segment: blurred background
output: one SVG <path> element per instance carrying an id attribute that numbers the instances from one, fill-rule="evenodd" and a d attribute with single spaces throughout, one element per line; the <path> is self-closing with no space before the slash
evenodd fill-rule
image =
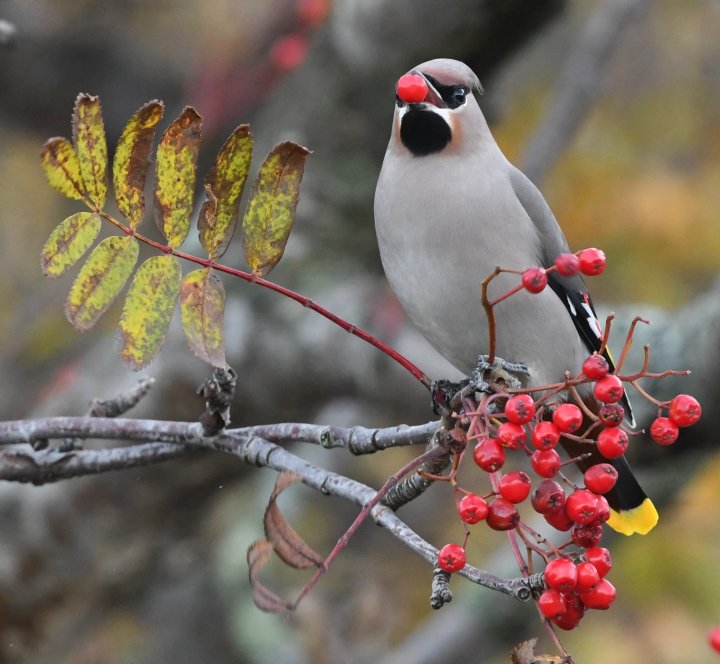
<path id="1" fill-rule="evenodd" d="M 620 591 L 612 611 L 588 615 L 578 629 L 561 637 L 579 662 L 711 662 L 705 633 L 720 620 L 720 518 L 720 457 L 716 449 L 720 313 L 720 6 L 718 0 L 455 0 L 265 0 L 184 2 L 4 0 L 0 3 L 0 278 L 0 415 L 5 419 L 85 413 L 92 397 L 111 398 L 138 380 L 117 356 L 117 304 L 90 333 L 79 334 L 65 321 L 62 303 L 72 280 L 43 280 L 38 251 L 55 225 L 79 208 L 46 185 L 39 166 L 39 148 L 49 136 L 70 134 L 70 112 L 78 91 L 101 95 L 110 149 L 130 114 L 151 98 L 166 101 L 166 124 L 190 103 L 205 119 L 199 174 L 202 178 L 227 134 L 241 122 L 251 121 L 256 138 L 255 168 L 273 144 L 291 138 L 311 148 L 296 225 L 285 256 L 272 277 L 395 345 L 433 377 L 455 375 L 406 322 L 382 277 L 371 216 L 374 186 L 388 139 L 397 77 L 421 61 L 441 56 L 463 59 L 477 71 L 487 91 L 481 101 L 501 148 L 539 184 L 575 249 L 598 245 L 609 255 L 609 268 L 590 285 L 600 310 L 616 309 L 622 322 L 639 313 L 654 320 L 637 341 L 652 344 L 655 368 L 692 368 L 691 378 L 648 386 L 659 398 L 690 391 L 705 405 L 704 419 L 669 450 L 638 440 L 632 460 L 662 514 L 659 526 L 647 537 L 604 536 L 616 562 L 610 578 Z M 539 653 L 552 650 L 534 609 L 455 579 L 455 602 L 436 613 L 429 608 L 431 569 L 383 531 L 367 523 L 295 615 L 263 615 L 249 598 L 245 551 L 262 533 L 262 515 L 275 476 L 218 454 L 42 487 L 0 484 L 0 662 L 147 664 L 226 663 L 507 662 L 512 644 L 540 635 Z M 240 375 L 233 425 L 295 420 L 372 427 L 430 420 L 427 392 L 371 348 L 304 309 L 260 290 L 226 280 L 228 360 Z M 210 371 L 186 349 L 176 324 L 160 356 L 145 373 L 158 379 L 152 394 L 132 415 L 193 421 L 203 408 L 194 390 Z M 320 552 L 327 552 L 355 516 L 355 508 L 296 486 L 279 502 L 300 533 Z M 463 536 L 448 487 L 436 486 L 399 514 L 437 547 Z M 355 459 L 344 453 L 294 446 L 303 457 L 377 487 L 410 456 L 408 450 Z M 479 528 L 470 541 L 469 562 L 499 574 L 516 576 L 505 537 Z M 263 574 L 271 587 L 292 598 L 307 577 L 272 564 Z M 241 251 L 230 249 L 224 262 L 242 267 Z M 193 233 L 184 248 L 200 252 Z M 646 425 L 652 414 L 640 407 L 640 423 Z"/>

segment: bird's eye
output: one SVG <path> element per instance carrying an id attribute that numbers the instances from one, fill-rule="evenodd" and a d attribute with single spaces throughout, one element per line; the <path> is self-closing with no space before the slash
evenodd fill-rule
<path id="1" fill-rule="evenodd" d="M 461 86 L 454 89 L 452 96 L 454 104 L 454 107 L 460 106 L 466 102 L 467 89 Z"/>

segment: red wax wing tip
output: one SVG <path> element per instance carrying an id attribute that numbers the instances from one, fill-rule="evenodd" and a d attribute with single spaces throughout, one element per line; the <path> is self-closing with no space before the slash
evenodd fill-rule
<path id="1" fill-rule="evenodd" d="M 398 81 L 396 89 L 398 97 L 407 103 L 416 103 L 424 100 L 428 92 L 428 87 L 424 78 L 417 74 L 404 74 Z"/>

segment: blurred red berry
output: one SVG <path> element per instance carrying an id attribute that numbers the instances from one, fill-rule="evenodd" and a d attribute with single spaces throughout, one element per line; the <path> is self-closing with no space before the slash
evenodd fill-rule
<path id="1" fill-rule="evenodd" d="M 542 514 L 547 523 L 557 530 L 563 532 L 570 530 L 574 525 L 572 520 L 567 515 L 564 508 L 555 511 Z"/>
<path id="2" fill-rule="evenodd" d="M 602 526 L 596 521 L 589 524 L 575 524 L 571 531 L 571 541 L 577 546 L 583 548 L 591 548 L 597 546 L 601 539 L 603 534 Z"/>
<path id="3" fill-rule="evenodd" d="M 552 417 L 554 423 L 562 433 L 575 433 L 581 427 L 583 420 L 583 414 L 579 407 L 574 404 L 561 404 L 555 408 Z"/>
<path id="4" fill-rule="evenodd" d="M 690 395 L 682 394 L 675 397 L 671 402 L 669 408 L 669 418 L 679 427 L 686 427 L 694 424 L 700 419 L 702 410 L 698 401 Z"/>
<path id="5" fill-rule="evenodd" d="M 545 450 L 554 448 L 558 443 L 560 436 L 560 431 L 554 423 L 549 421 L 543 421 L 537 423 L 532 430 L 531 439 L 532 444 L 536 449 Z"/>
<path id="6" fill-rule="evenodd" d="M 512 422 L 505 422 L 500 424 L 496 432 L 498 442 L 505 447 L 512 449 L 519 449 L 523 447 L 526 439 L 526 432 L 521 426 Z"/>
<path id="7" fill-rule="evenodd" d="M 610 553 L 608 549 L 603 547 L 593 547 L 584 552 L 584 559 L 595 567 L 601 577 L 605 576 L 612 568 L 612 561 Z"/>
<path id="8" fill-rule="evenodd" d="M 598 524 L 602 524 L 606 523 L 609 519 L 611 515 L 611 510 L 608 502 L 605 496 L 599 495 L 597 498 L 597 512 L 595 522 Z"/>
<path id="9" fill-rule="evenodd" d="M 453 573 L 463 569 L 466 563 L 466 553 L 463 547 L 456 544 L 447 544 L 439 551 L 438 558 L 438 564 L 445 572 Z"/>
<path id="10" fill-rule="evenodd" d="M 584 362 L 582 368 L 583 375 L 592 380 L 597 380 L 607 375 L 610 370 L 610 366 L 606 358 L 596 353 L 587 358 Z"/>
<path id="11" fill-rule="evenodd" d="M 714 628 L 709 632 L 708 639 L 711 646 L 715 651 L 720 652 L 720 626 Z"/>
<path id="12" fill-rule="evenodd" d="M 458 502 L 458 512 L 462 520 L 469 524 L 474 524 L 486 518 L 488 511 L 488 504 L 486 500 L 480 496 L 475 494 L 467 494 Z"/>
<path id="13" fill-rule="evenodd" d="M 626 451 L 629 444 L 629 440 L 627 435 L 620 427 L 609 427 L 602 430 L 598 436 L 597 441 L 597 449 L 606 459 L 613 459 L 622 456 Z"/>
<path id="14" fill-rule="evenodd" d="M 539 267 L 534 267 L 524 270 L 521 277 L 522 284 L 525 289 L 531 293 L 538 293 L 544 290 L 547 285 L 548 281 L 545 268 Z"/>
<path id="15" fill-rule="evenodd" d="M 597 494 L 604 494 L 609 492 L 616 484 L 618 477 L 618 472 L 610 463 L 596 464 L 587 469 L 584 474 L 584 483 L 587 489 Z"/>
<path id="16" fill-rule="evenodd" d="M 649 432 L 652 439 L 659 444 L 664 445 L 671 445 L 676 441 L 679 435 L 679 430 L 678 425 L 669 418 L 665 417 L 658 417 L 651 424 Z"/>
<path id="17" fill-rule="evenodd" d="M 575 276 L 580 270 L 580 259 L 575 254 L 569 253 L 560 254 L 555 260 L 554 264 L 559 274 L 563 276 Z"/>
<path id="18" fill-rule="evenodd" d="M 560 510 L 564 508 L 565 500 L 565 494 L 560 484 L 553 480 L 545 479 L 539 483 L 533 492 L 531 499 L 531 503 L 534 510 L 541 514 L 546 514 Z"/>
<path id="19" fill-rule="evenodd" d="M 282 71 L 290 71 L 296 69 L 306 58 L 309 46 L 308 40 L 305 35 L 299 33 L 295 33 L 278 39 L 273 46 L 270 53 L 270 61 L 274 64 L 276 68 Z"/>
<path id="20" fill-rule="evenodd" d="M 622 399 L 624 392 L 622 381 L 615 374 L 609 374 L 597 381 L 594 387 L 593 392 L 596 398 L 600 401 L 606 403 L 614 403 Z"/>
<path id="21" fill-rule="evenodd" d="M 314 27 L 322 23 L 327 17 L 329 13 L 329 4 L 328 0 L 297 0 L 297 12 L 299 21 L 308 26 Z"/>
<path id="22" fill-rule="evenodd" d="M 523 502 L 529 495 L 531 488 L 531 481 L 529 476 L 525 473 L 521 471 L 514 471 L 504 475 L 499 482 L 498 489 L 501 496 L 510 502 L 515 504 Z"/>
<path id="23" fill-rule="evenodd" d="M 546 478 L 551 478 L 556 476 L 561 466 L 561 460 L 559 454 L 553 449 L 548 450 L 536 450 L 531 457 L 531 466 L 534 472 L 541 477 Z"/>
<path id="24" fill-rule="evenodd" d="M 509 398 L 506 403 L 504 411 L 508 421 L 519 425 L 524 424 L 532 420 L 535 414 L 535 405 L 531 396 L 527 394 L 520 394 Z"/>
<path id="25" fill-rule="evenodd" d="M 502 497 L 498 497 L 489 504 L 489 511 L 486 520 L 489 527 L 495 530 L 502 531 L 510 530 L 516 527 L 519 522 L 520 518 L 518 511 L 514 504 Z"/>
<path id="26" fill-rule="evenodd" d="M 587 608 L 603 610 L 607 610 L 616 598 L 616 589 L 607 579 L 602 578 L 593 588 L 586 592 L 580 594 L 580 599 Z"/>
<path id="27" fill-rule="evenodd" d="M 575 588 L 577 581 L 577 572 L 575 564 L 572 561 L 565 558 L 555 558 L 548 563 L 544 571 L 544 579 L 549 588 L 557 590 L 564 593 L 571 591 Z"/>
<path id="28" fill-rule="evenodd" d="M 537 604 L 540 611 L 545 618 L 557 618 L 566 613 L 567 608 L 566 603 L 561 592 L 557 590 L 550 589 L 543 592 L 538 599 Z"/>
<path id="29" fill-rule="evenodd" d="M 562 594 L 566 605 L 566 612 L 560 617 L 552 619 L 553 623 L 562 629 L 567 630 L 572 630 L 578 625 L 583 616 L 585 611 L 585 607 L 582 603 L 579 597 L 575 592 Z"/>
<path id="30" fill-rule="evenodd" d="M 584 274 L 590 276 L 596 276 L 602 274 L 606 267 L 606 258 L 604 253 L 602 250 L 595 248 L 589 248 L 579 252 L 578 259 L 579 257 L 580 271 Z"/>
<path id="31" fill-rule="evenodd" d="M 424 78 L 417 74 L 405 74 L 397 81 L 396 91 L 401 100 L 407 103 L 415 103 L 423 101 L 427 95 L 428 91 L 428 87 Z"/>
<path id="32" fill-rule="evenodd" d="M 495 472 L 504 465 L 505 454 L 503 449 L 497 440 L 489 438 L 485 438 L 480 440 L 476 445 L 473 452 L 473 458 L 476 464 L 482 469 L 487 472 Z"/>

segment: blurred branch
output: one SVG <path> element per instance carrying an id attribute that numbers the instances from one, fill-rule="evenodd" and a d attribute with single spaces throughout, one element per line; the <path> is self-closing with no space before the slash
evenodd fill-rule
<path id="1" fill-rule="evenodd" d="M 0 438 L 6 445 L 34 440 L 38 437 L 49 439 L 71 436 L 81 438 L 128 438 L 139 440 L 154 437 L 162 441 L 102 450 L 48 451 L 9 448 L 0 452 L 0 479 L 39 484 L 80 476 L 152 464 L 195 453 L 202 449 L 214 450 L 232 454 L 248 464 L 298 474 L 304 484 L 325 494 L 339 497 L 364 507 L 378 495 L 374 489 L 352 479 L 317 466 L 287 451 L 278 445 L 242 429 L 211 438 L 200 436 L 201 426 L 197 423 L 168 422 L 85 417 L 81 418 L 49 418 L 42 420 L 0 423 Z M 370 510 L 371 518 L 431 565 L 436 565 L 438 551 L 411 529 L 384 504 L 379 503 Z M 528 601 L 532 590 L 543 583 L 539 577 L 504 579 L 468 565 L 460 574 L 479 585 L 508 595 L 521 601 Z M 405 438 L 395 427 L 385 433 L 381 430 L 362 430 L 367 438 L 376 435 L 407 444 Z M 407 438 L 416 442 L 420 432 L 428 433 L 429 425 L 418 427 L 404 427 Z M 359 428 L 343 430 L 335 427 L 335 440 L 344 439 L 349 441 Z M 311 425 L 296 425 L 296 435 L 304 428 L 318 441 L 318 429 Z M 287 430 L 295 425 L 278 425 Z M 272 424 L 264 428 L 271 432 Z"/>
<path id="2" fill-rule="evenodd" d="M 529 143 L 521 160 L 520 167 L 536 185 L 540 183 L 559 157 L 566 149 L 603 88 L 602 83 L 604 71 L 612 56 L 614 50 L 622 36 L 646 7 L 650 5 L 650 0 L 605 0 L 598 3 L 578 41 L 568 54 L 544 120 Z"/>

